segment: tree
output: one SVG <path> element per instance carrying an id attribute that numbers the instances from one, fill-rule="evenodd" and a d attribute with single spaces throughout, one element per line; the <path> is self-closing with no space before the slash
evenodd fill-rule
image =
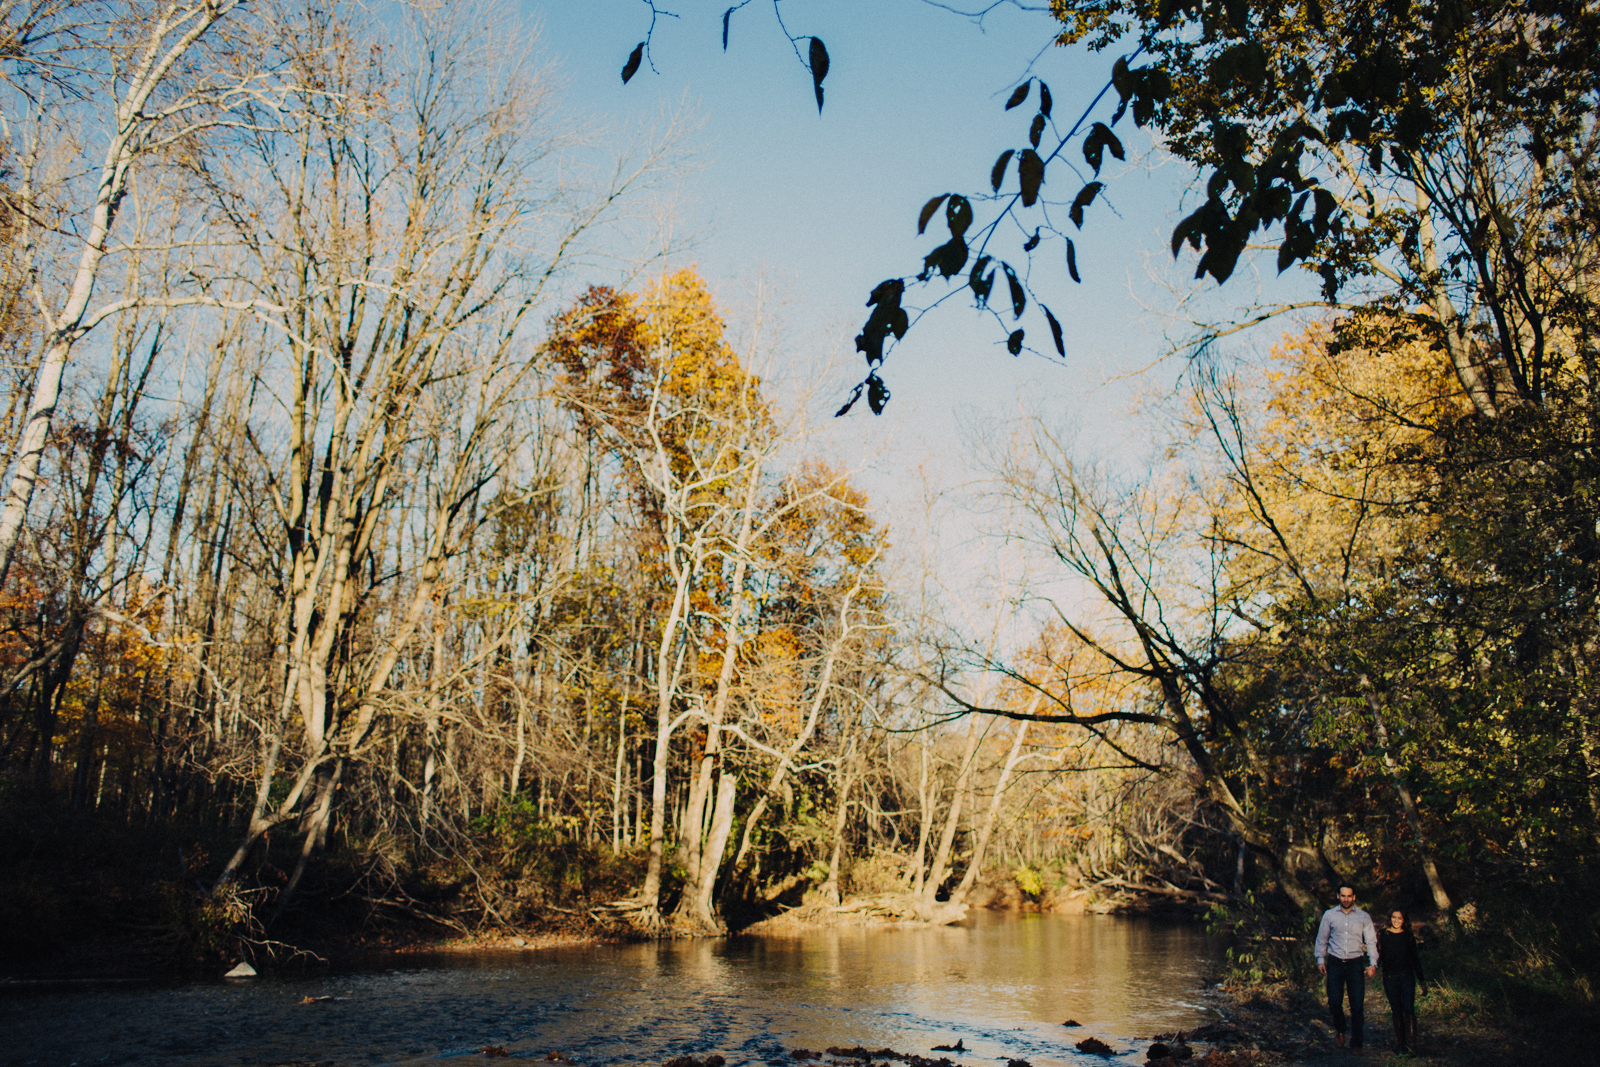
<path id="1" fill-rule="evenodd" d="M 1570 349 L 1588 367 L 1596 318 L 1592 269 L 1597 193 L 1593 151 L 1600 86 L 1592 59 L 1600 42 L 1600 17 L 1584 3 L 1338 3 L 1251 4 L 1206 0 L 1054 0 L 1059 45 L 1086 43 L 1093 51 L 1134 46 L 1114 64 L 1110 81 L 1069 127 L 1059 122 L 1049 87 L 1035 78 L 1016 87 L 1005 109 L 1030 105 L 1026 145 L 1003 152 L 990 169 L 987 190 L 937 195 L 919 213 L 918 234 L 933 224 L 948 232 L 913 277 L 890 277 L 871 290 L 872 310 L 856 342 L 869 372 L 838 413 L 864 398 L 879 413 L 890 395 L 878 371 L 891 347 L 925 311 L 905 304 L 913 288 L 954 281 L 932 305 L 965 291 L 1001 325 L 1013 355 L 1027 343 L 1022 318 L 1031 300 L 1042 314 L 1050 348 L 1064 356 L 1061 319 L 1029 281 L 1032 256 L 1064 256 L 1075 279 L 1080 271 L 1072 236 L 1106 186 L 1099 176 L 1104 158 L 1126 154 L 1115 128 L 1126 117 L 1160 135 L 1164 149 L 1207 173 L 1204 203 L 1178 224 L 1171 238 L 1174 256 L 1187 244 L 1199 253 L 1195 275 L 1226 282 L 1244 253 L 1269 241 L 1280 272 L 1298 264 L 1318 275 L 1327 304 L 1403 314 L 1420 336 L 1445 350 L 1477 412 L 1492 418 L 1508 406 L 1543 405 L 1563 391 Z M 1077 166 L 1065 153 L 1079 151 L 1094 177 L 1054 192 Z M 1008 252 L 1010 233 L 1026 239 Z"/>
<path id="2" fill-rule="evenodd" d="M 1384 843 L 1406 842 L 1437 906 L 1450 905 L 1439 864 L 1454 859 L 1453 880 L 1470 886 L 1483 876 L 1485 863 L 1459 861 L 1480 850 L 1518 882 L 1550 863 L 1569 863 L 1588 852 L 1595 809 L 1591 792 L 1576 785 L 1592 778 L 1592 710 L 1571 686 L 1586 672 L 1583 649 L 1591 642 L 1595 591 L 1586 496 L 1546 482 L 1572 474 L 1569 462 L 1524 465 L 1487 461 L 1472 433 L 1471 404 L 1444 355 L 1421 342 L 1399 342 L 1370 320 L 1363 332 L 1371 347 L 1335 343 L 1327 328 L 1285 339 L 1265 386 L 1247 392 L 1232 376 L 1207 375 L 1195 406 L 1220 458 L 1215 535 L 1234 548 L 1227 587 L 1236 612 L 1264 635 L 1236 685 L 1255 688 L 1260 701 L 1299 711 L 1350 777 L 1328 789 L 1352 813 L 1365 806 L 1358 792 L 1381 783 L 1398 806 L 1355 817 Z M 1507 834 L 1521 835 L 1521 860 L 1504 844 Z"/>
<path id="3" fill-rule="evenodd" d="M 934 680 L 964 711 L 1089 728 L 1132 765 L 1155 771 L 1160 767 L 1114 736 L 1112 727 L 1139 726 L 1153 729 L 1187 756 L 1202 791 L 1237 837 L 1269 866 L 1282 889 L 1300 906 L 1315 900 L 1286 859 L 1292 841 L 1251 803 L 1243 783 L 1270 780 L 1270 768 L 1260 752 L 1246 712 L 1226 680 L 1230 666 L 1249 653 L 1249 645 L 1232 638 L 1230 604 L 1219 595 L 1220 560 L 1213 545 L 1194 545 L 1196 499 L 1179 484 L 1157 480 L 1119 487 L 1107 476 L 1079 464 L 1057 438 L 1034 422 L 1030 442 L 999 460 L 998 491 L 1026 517 L 1027 525 L 1012 535 L 1032 543 L 1087 590 L 1084 608 L 1067 614 L 1057 605 L 1061 624 L 1111 672 L 1138 686 L 1129 700 L 1078 707 L 1074 657 L 1008 665 L 1004 659 L 984 657 L 986 667 L 1007 672 L 1023 689 L 1043 697 L 1040 710 L 988 707 L 962 696 L 942 678 Z"/>
<path id="4" fill-rule="evenodd" d="M 490 47 L 486 27 L 468 27 L 447 13 L 413 13 L 392 50 L 356 48 L 356 42 L 383 40 L 376 26 L 360 27 L 310 9 L 280 37 L 306 91 L 298 126 L 287 130 L 260 123 L 229 174 L 215 168 L 213 210 L 249 255 L 247 268 L 214 284 L 279 312 L 262 336 L 252 373 L 275 410 L 249 413 L 245 436 L 263 491 L 252 505 L 257 557 L 270 583 L 284 652 L 273 678 L 278 704 L 263 721 L 253 817 L 218 884 L 226 884 L 260 836 L 287 819 L 301 817 L 306 842 L 289 890 L 325 833 L 331 798 L 344 767 L 368 754 L 393 707 L 386 690 L 431 613 L 438 620 L 459 577 L 453 565 L 495 513 L 521 504 L 516 465 L 538 422 L 527 416 L 539 383 L 524 325 L 589 229 L 659 162 L 653 155 L 619 173 L 593 204 L 550 202 L 538 171 L 557 138 L 544 124 L 548 86 L 520 54 Z M 275 793 L 280 758 L 299 757 L 288 792 Z M 448 676 L 436 662 L 433 697 Z M 417 57 L 392 68 L 391 54 Z M 543 491 L 536 475 L 526 492 Z"/>
<path id="5" fill-rule="evenodd" d="M 273 91 L 258 73 L 240 73 L 247 33 L 231 36 L 217 31 L 240 7 L 238 0 L 168 0 L 156 5 L 102 3 L 97 0 L 37 0 L 8 6 L 0 15 L 0 31 L 15 44 L 0 67 L 0 83 L 13 132 L 7 136 L 20 181 L 6 193 L 8 219 L 23 232 L 17 238 L 32 281 L 30 295 L 44 330 L 26 418 L 12 458 L 12 474 L 0 519 L 0 585 L 6 580 L 36 483 L 65 368 L 76 346 L 97 325 L 127 305 L 127 298 L 90 306 L 129 185 L 140 169 L 198 154 L 218 130 L 241 124 L 240 108 Z M 75 143 L 93 144 L 98 126 L 107 136 L 95 183 L 82 189 L 52 177 Z"/>

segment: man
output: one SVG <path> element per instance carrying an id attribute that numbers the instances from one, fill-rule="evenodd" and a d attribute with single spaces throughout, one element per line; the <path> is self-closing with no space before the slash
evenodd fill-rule
<path id="1" fill-rule="evenodd" d="M 1353 887 L 1342 885 L 1338 888 L 1338 906 L 1327 910 L 1322 917 L 1315 944 L 1315 952 L 1319 972 L 1325 976 L 1327 993 L 1336 1043 L 1342 1048 L 1345 1044 L 1345 1016 L 1343 1002 L 1346 989 L 1350 999 L 1351 1049 L 1357 1050 L 1363 1047 L 1363 1008 L 1366 978 L 1375 976 L 1378 962 L 1376 934 L 1370 915 L 1356 906 Z M 1362 967 L 1363 954 L 1369 966 Z"/>

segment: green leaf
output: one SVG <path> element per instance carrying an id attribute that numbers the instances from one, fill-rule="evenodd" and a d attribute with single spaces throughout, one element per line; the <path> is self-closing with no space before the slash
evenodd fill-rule
<path id="1" fill-rule="evenodd" d="M 919 236 L 924 233 L 928 222 L 949 194 L 942 194 L 927 202 L 920 211 L 919 215 L 917 232 Z"/>
<path id="2" fill-rule="evenodd" d="M 1017 329 L 1009 335 L 1007 342 L 1007 350 L 1014 356 L 1020 355 L 1023 344 L 1024 334 L 1024 329 Z"/>
<path id="3" fill-rule="evenodd" d="M 1015 318 L 1020 318 L 1026 305 L 1026 295 L 1021 283 L 1012 267 L 1002 261 L 1001 267 L 1007 279 Z"/>
<path id="4" fill-rule="evenodd" d="M 1031 84 L 1031 79 L 1016 87 L 1005 105 L 1005 110 L 1011 110 L 1023 103 L 1027 97 Z"/>
<path id="5" fill-rule="evenodd" d="M 1069 214 L 1076 227 L 1080 229 L 1083 223 L 1084 211 L 1103 187 L 1103 183 L 1096 181 L 1089 183 L 1080 190 L 1071 206 Z"/>
<path id="6" fill-rule="evenodd" d="M 640 42 L 631 53 L 621 72 L 621 77 L 624 84 L 628 83 L 631 78 L 636 74 L 641 64 L 645 42 Z"/>
<path id="7" fill-rule="evenodd" d="M 809 54 L 810 67 L 813 78 L 816 101 L 820 115 L 822 110 L 824 97 L 822 83 L 828 72 L 830 64 L 828 53 L 821 39 L 814 36 L 810 38 Z"/>
<path id="8" fill-rule="evenodd" d="M 1015 150 L 1008 149 L 1000 155 L 991 171 L 991 183 L 993 191 L 998 192 L 1004 180 L 1005 173 L 1011 157 L 1015 154 Z"/>
<path id="9" fill-rule="evenodd" d="M 1054 344 L 1060 356 L 1065 356 L 1062 326 L 1047 306 L 1041 305 L 1052 333 Z"/>
<path id="10" fill-rule="evenodd" d="M 1031 206 L 1037 201 L 1039 190 L 1043 182 L 1045 166 L 1044 161 L 1032 148 L 1022 150 L 1018 160 L 1018 172 L 1021 189 L 1021 199 L 1025 207 Z"/>
<path id="11" fill-rule="evenodd" d="M 1074 244 L 1070 238 L 1066 238 L 1067 250 L 1066 254 L 1069 273 L 1074 281 L 1081 284 L 1081 278 L 1077 269 Z"/>

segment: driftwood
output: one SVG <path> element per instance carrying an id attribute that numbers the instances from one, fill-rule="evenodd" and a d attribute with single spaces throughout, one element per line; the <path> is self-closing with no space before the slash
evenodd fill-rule
<path id="1" fill-rule="evenodd" d="M 463 923 L 453 918 L 428 911 L 417 902 L 409 897 L 398 899 L 358 894 L 349 894 L 356 899 L 375 906 L 390 907 L 414 918 L 444 926 L 466 935 L 471 933 L 470 929 Z"/>
<path id="2" fill-rule="evenodd" d="M 938 902 L 908 894 L 890 893 L 844 900 L 841 904 L 834 905 L 821 901 L 813 901 L 781 913 L 753 927 L 752 931 L 757 932 L 764 926 L 816 925 L 825 926 L 851 922 L 868 923 L 920 923 L 932 925 L 947 925 L 960 921 L 967 914 L 967 905 L 960 903 Z"/>
<path id="3" fill-rule="evenodd" d="M 1130 892 L 1171 897 L 1178 899 L 1227 903 L 1235 899 L 1230 895 L 1225 893 L 1184 889 L 1164 882 L 1159 885 L 1132 881 L 1118 877 L 1107 877 L 1097 880 L 1096 885 L 1126 890 Z"/>

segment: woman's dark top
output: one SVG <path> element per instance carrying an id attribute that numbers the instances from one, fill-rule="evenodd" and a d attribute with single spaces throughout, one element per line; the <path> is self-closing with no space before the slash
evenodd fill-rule
<path id="1" fill-rule="evenodd" d="M 1419 982 L 1425 982 L 1415 939 L 1410 929 L 1395 932 L 1385 928 L 1377 932 L 1380 961 L 1386 974 L 1414 974 Z"/>

